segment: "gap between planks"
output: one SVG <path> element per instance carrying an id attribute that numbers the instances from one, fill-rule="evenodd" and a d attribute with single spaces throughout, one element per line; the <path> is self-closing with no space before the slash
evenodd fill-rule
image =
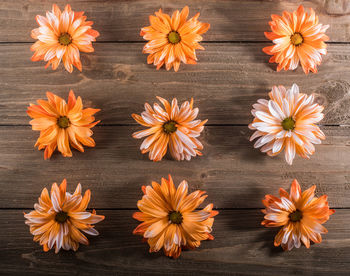
<path id="1" fill-rule="evenodd" d="M 90 207 L 85 210 L 90 211 L 94 210 L 99 211 L 104 211 L 102 210 L 111 211 L 141 211 L 137 208 L 96 208 Z M 250 208 L 241 208 L 237 207 L 239 208 L 213 208 L 213 210 L 222 211 L 237 211 L 242 210 L 251 211 L 264 209 L 263 207 L 259 208 L 254 208 L 256 207 Z M 7 211 L 26 210 L 24 211 L 32 210 L 35 208 L 33 207 L 29 207 L 27 206 L 22 208 L 16 207 L 10 207 L 8 208 L 4 207 L 0 207 L 0 211 Z M 350 210 L 350 208 L 348 207 L 333 207 L 335 208 L 330 207 L 330 209 L 337 210 Z M 194 210 L 200 210 L 203 208 L 198 208 Z"/>
<path id="2" fill-rule="evenodd" d="M 205 124 L 205 126 L 210 127 L 248 127 L 248 125 L 246 124 Z M 134 127 L 138 126 L 141 127 L 140 125 L 136 123 L 132 124 L 105 124 L 101 123 L 97 125 L 101 127 L 125 127 L 129 126 Z M 316 124 L 320 127 L 350 127 L 350 125 L 346 124 Z M 0 127 L 26 127 L 30 126 L 30 124 L 0 124 Z"/>
<path id="3" fill-rule="evenodd" d="M 245 40 L 239 41 L 221 41 L 217 40 L 219 41 L 202 41 L 199 43 L 214 44 L 243 44 L 241 43 L 250 44 L 264 44 L 262 43 L 269 44 L 269 42 L 272 46 L 272 41 L 262 41 L 264 40 L 254 41 Z M 126 43 L 133 44 L 145 44 L 149 41 L 144 40 L 146 41 L 99 41 L 93 42 L 93 46 L 95 44 L 122 44 Z M 11 42 L 4 41 L 0 41 L 0 45 L 7 45 L 14 44 L 12 45 L 21 44 L 32 44 L 37 42 L 33 40 L 32 42 L 28 41 L 9 41 Z M 332 45 L 349 45 L 350 43 L 350 42 L 330 41 L 324 43 Z"/>

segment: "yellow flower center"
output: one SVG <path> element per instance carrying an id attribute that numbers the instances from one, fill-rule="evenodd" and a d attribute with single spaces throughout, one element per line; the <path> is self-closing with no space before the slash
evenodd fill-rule
<path id="1" fill-rule="evenodd" d="M 175 44 L 179 43 L 181 40 L 181 38 L 178 32 L 174 31 L 171 31 L 168 35 L 168 39 L 170 43 Z"/>
<path id="2" fill-rule="evenodd" d="M 58 40 L 60 44 L 65 46 L 69 45 L 72 41 L 72 40 L 71 36 L 67 33 L 63 33 L 59 36 Z"/>
<path id="3" fill-rule="evenodd" d="M 290 213 L 289 217 L 292 222 L 296 222 L 300 221 L 303 217 L 303 215 L 301 211 L 297 209 L 297 210 L 292 213 Z"/>
<path id="4" fill-rule="evenodd" d="M 68 214 L 66 212 L 60 211 L 62 212 L 57 213 L 55 217 L 55 219 L 58 223 L 62 223 L 66 222 L 67 218 L 68 220 Z"/>
<path id="5" fill-rule="evenodd" d="M 302 45 L 303 39 L 303 38 L 301 34 L 297 32 L 295 33 L 292 35 L 291 35 L 290 39 L 292 44 L 296 46 L 300 45 L 301 43 Z"/>
<path id="6" fill-rule="evenodd" d="M 282 121 L 282 125 L 283 129 L 288 131 L 289 130 L 293 130 L 295 127 L 295 121 L 290 117 L 288 118 L 287 118 Z"/>
<path id="7" fill-rule="evenodd" d="M 60 116 L 62 117 L 59 117 L 57 121 L 57 125 L 61 128 L 65 128 L 64 129 L 68 127 L 69 127 L 70 123 L 69 118 L 65 116 Z"/>
<path id="8" fill-rule="evenodd" d="M 183 220 L 182 214 L 181 213 L 176 211 L 173 211 L 169 213 L 169 221 L 170 219 L 171 223 L 176 224 L 181 224 Z"/>
<path id="9" fill-rule="evenodd" d="M 176 131 L 177 130 L 176 123 L 177 122 L 171 121 L 168 122 L 163 125 L 163 129 L 165 133 L 170 134 Z"/>

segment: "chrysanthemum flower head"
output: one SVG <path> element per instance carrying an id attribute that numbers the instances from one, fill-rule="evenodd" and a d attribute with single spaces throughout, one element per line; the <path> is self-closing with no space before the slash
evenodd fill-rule
<path id="1" fill-rule="evenodd" d="M 61 248 L 68 250 L 72 249 L 75 251 L 79 248 L 79 243 L 87 245 L 89 244 L 88 240 L 82 232 L 95 236 L 99 234 L 93 225 L 103 220 L 105 216 L 97 215 L 94 209 L 91 213 L 86 211 L 91 195 L 90 190 L 87 190 L 83 196 L 81 195 L 82 189 L 80 183 L 73 194 L 66 192 L 67 183 L 64 179 L 59 187 L 56 183 L 53 183 L 50 194 L 46 188 L 44 188 L 38 200 L 39 202 L 34 204 L 35 210 L 23 216 L 27 219 L 25 223 L 30 226 L 30 232 L 34 236 L 33 240 L 40 243 L 45 251 L 55 248 L 57 254 Z"/>
<path id="2" fill-rule="evenodd" d="M 142 189 L 144 196 L 138 201 L 137 206 L 141 212 L 134 212 L 133 217 L 138 220 L 143 222 L 134 229 L 133 234 L 144 236 L 150 247 L 150 252 L 156 252 L 163 248 L 167 257 L 179 258 L 182 249 L 193 249 L 200 246 L 201 240 L 213 240 L 214 238 L 211 234 L 214 218 L 218 213 L 218 211 L 212 211 L 213 204 L 207 205 L 203 210 L 194 211 L 206 198 L 205 192 L 198 190 L 188 195 L 188 185 L 186 181 L 182 181 L 176 190 L 171 176 L 169 174 L 169 180 L 162 178 L 161 184 L 152 181 L 152 186 L 143 186 Z"/>
<path id="3" fill-rule="evenodd" d="M 83 145 L 90 147 L 95 147 L 95 142 L 91 137 L 93 133 L 90 129 L 101 121 L 94 122 L 95 118 L 93 115 L 101 109 L 83 108 L 83 106 L 81 97 L 76 98 L 73 91 L 71 89 L 68 99 L 68 104 L 66 101 L 50 92 L 46 93 L 48 101 L 42 100 L 37 100 L 37 105 L 31 103 L 27 110 L 27 114 L 34 119 L 30 121 L 33 130 L 40 131 L 40 136 L 35 145 L 40 150 L 45 148 L 44 157 L 46 159 L 50 158 L 57 147 L 64 157 L 69 157 L 73 156 L 69 145 L 84 153 Z"/>
<path id="4" fill-rule="evenodd" d="M 311 7 L 309 13 L 305 12 L 303 7 L 301 4 L 298 9 L 292 13 L 285 11 L 282 16 L 276 15 L 271 15 L 272 21 L 269 22 L 272 32 L 265 32 L 265 36 L 269 39 L 272 40 L 275 45 L 263 48 L 263 51 L 269 55 L 272 55 L 269 62 L 272 63 L 278 63 L 277 71 L 283 70 L 293 70 L 298 67 L 299 61 L 306 75 L 310 71 L 317 73 L 317 65 L 321 65 L 322 56 L 327 54 L 325 41 L 329 40 L 329 39 L 325 32 L 330 26 L 319 24 L 318 16 L 316 16 L 314 11 Z"/>
<path id="5" fill-rule="evenodd" d="M 316 243 L 320 243 L 322 240 L 321 234 L 326 234 L 328 231 L 322 224 L 328 221 L 330 215 L 332 215 L 335 211 L 329 208 L 326 194 L 318 198 L 313 196 L 317 186 L 313 186 L 302 193 L 300 186 L 296 179 L 291 183 L 290 194 L 280 187 L 280 198 L 270 195 L 266 195 L 262 201 L 266 208 L 262 210 L 265 215 L 261 224 L 267 227 L 282 227 L 275 238 L 274 245 L 277 246 L 281 245 L 284 250 L 290 250 L 294 247 L 299 248 L 302 242 L 308 249 L 310 246 L 310 240 Z"/>
<path id="6" fill-rule="evenodd" d="M 134 138 L 139 139 L 148 136 L 141 145 L 140 149 L 143 154 L 149 152 L 149 159 L 155 161 L 160 161 L 166 153 L 168 148 L 172 156 L 177 160 L 189 160 L 197 155 L 203 155 L 199 150 L 203 149 L 201 142 L 197 139 L 204 128 L 204 124 L 208 121 L 195 120 L 199 111 L 198 107 L 193 109 L 193 98 L 191 102 L 185 101 L 179 109 L 178 103 L 176 98 L 173 99 L 171 104 L 166 100 L 160 97 L 157 97 L 159 101 L 164 105 L 164 110 L 160 105 L 156 103 L 152 107 L 147 103 L 145 103 L 145 111 L 141 113 L 141 116 L 136 114 L 131 114 L 135 121 L 144 126 L 148 127 L 148 129 L 133 133 Z"/>
<path id="7" fill-rule="evenodd" d="M 156 16 L 150 15 L 149 20 L 151 25 L 147 27 L 142 28 L 140 34 L 144 39 L 150 41 L 143 47 L 143 53 L 150 54 L 147 58 L 148 64 L 154 64 L 158 69 L 165 64 L 166 69 L 169 70 L 173 67 L 175 71 L 178 71 L 181 62 L 188 64 L 196 64 L 197 59 L 195 51 L 197 49 L 205 49 L 198 43 L 203 40 L 201 34 L 205 33 L 210 28 L 210 24 L 198 22 L 199 12 L 195 16 L 188 20 L 189 9 L 186 5 L 180 13 L 177 9 L 173 14 L 171 18 L 168 14 L 163 13 L 161 9 L 155 13 Z"/>
<path id="8" fill-rule="evenodd" d="M 52 11 L 46 13 L 46 17 L 38 15 L 36 16 L 36 20 L 40 27 L 32 30 L 31 35 L 33 39 L 39 40 L 32 45 L 31 50 L 35 52 L 32 57 L 32 61 L 38 61 L 42 60 L 47 61 L 47 68 L 50 64 L 53 70 L 56 70 L 62 59 L 62 61 L 67 71 L 71 73 L 73 70 L 73 65 L 81 71 L 82 71 L 82 65 L 80 59 L 80 52 L 93 52 L 92 42 L 100 35 L 97 31 L 92 29 L 93 21 L 86 21 L 86 16 L 84 16 L 84 12 L 76 12 L 72 11 L 70 6 L 68 3 L 62 13 L 57 5 L 53 3 Z"/>
<path id="9" fill-rule="evenodd" d="M 315 148 L 313 144 L 320 144 L 321 140 L 325 139 L 325 135 L 316 124 L 323 119 L 323 107 L 314 102 L 314 95 L 309 96 L 299 92 L 299 88 L 295 83 L 291 88 L 287 90 L 282 86 L 274 86 L 269 94 L 271 100 L 259 99 L 257 103 L 253 105 L 252 113 L 255 118 L 249 126 L 249 129 L 256 130 L 250 139 L 251 141 L 259 137 L 254 144 L 255 149 L 261 147 L 261 151 L 266 153 L 270 156 L 274 156 L 280 153 L 284 148 L 286 162 L 291 165 L 296 153 L 302 157 L 307 158 L 315 152 Z"/>

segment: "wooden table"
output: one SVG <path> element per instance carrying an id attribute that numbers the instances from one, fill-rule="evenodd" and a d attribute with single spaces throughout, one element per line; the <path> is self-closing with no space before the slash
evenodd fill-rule
<path id="1" fill-rule="evenodd" d="M 44 69 L 44 62 L 30 62 L 31 30 L 36 27 L 35 16 L 51 9 L 52 1 L 2 0 L 0 4 L 0 171 L 0 275 L 11 275 L 119 275 L 127 273 L 157 275 L 173 274 L 180 275 L 349 275 L 350 263 L 350 69 L 350 0 L 285 1 L 143 0 L 99 1 L 95 0 L 69 1 L 75 11 L 84 10 L 100 34 L 93 54 L 82 54 L 83 72 L 75 70 L 71 75 L 60 66 L 58 70 Z M 207 190 L 209 196 L 206 202 L 212 202 L 220 212 L 214 223 L 214 241 L 205 241 L 198 250 L 184 252 L 178 260 L 169 259 L 161 253 L 148 254 L 148 245 L 141 243 L 141 237 L 131 235 L 138 222 L 131 217 L 142 194 L 140 187 L 166 176 L 170 172 L 177 184 L 185 178 L 193 189 Z M 316 152 L 309 161 L 297 157 L 292 166 L 286 164 L 282 155 L 272 159 L 254 149 L 249 139 L 252 133 L 246 126 L 253 119 L 249 111 L 258 98 L 265 98 L 273 85 L 290 86 L 296 82 L 304 93 L 316 93 L 318 103 L 325 105 L 325 117 L 321 127 L 328 137 L 323 144 L 316 146 Z M 71 192 L 80 181 L 85 189 L 90 188 L 93 194 L 90 206 L 107 218 L 96 227 L 102 235 L 90 239 L 90 246 L 81 246 L 78 252 L 44 253 L 39 245 L 33 242 L 28 228 L 24 223 L 23 212 L 32 209 L 42 189 L 67 177 Z M 187 162 L 177 162 L 168 158 L 155 164 L 139 152 L 140 141 L 131 138 L 132 132 L 140 129 L 129 115 L 142 112 L 144 102 L 154 102 L 157 95 L 170 99 L 176 96 L 181 103 L 193 96 L 200 110 L 199 119 L 210 119 L 201 139 L 204 143 L 204 155 Z M 103 122 L 93 129 L 97 146 L 83 153 L 75 152 L 73 158 L 64 158 L 57 153 L 48 161 L 43 160 L 43 153 L 33 147 L 38 133 L 31 130 L 26 113 L 27 106 L 50 91 L 66 98 L 70 89 L 83 96 L 84 105 L 103 109 L 97 116 Z M 279 186 L 288 189 L 294 177 L 298 179 L 304 189 L 316 183 L 318 195 L 328 194 L 330 206 L 337 211 L 325 225 L 329 230 L 321 244 L 314 245 L 308 250 L 304 247 L 287 252 L 273 246 L 273 238 L 278 230 L 262 228 L 261 200 L 266 193 L 277 194 Z M 321 23 L 331 25 L 327 33 L 331 39 L 328 45 L 329 53 L 324 59 L 318 74 L 305 75 L 300 68 L 292 72 L 277 72 L 261 49 L 272 44 L 265 39 L 263 32 L 269 30 L 268 23 L 271 13 L 281 14 L 283 10 L 293 11 L 301 3 L 316 10 Z M 181 65 L 179 72 L 156 71 L 154 67 L 146 64 L 146 55 L 142 54 L 143 41 L 139 34 L 140 28 L 148 25 L 148 16 L 161 7 L 168 13 L 189 4 L 191 16 L 200 11 L 200 20 L 212 24 L 202 44 L 207 50 L 198 52 L 199 65 Z M 57 4 L 63 8 L 67 1 L 57 0 Z"/>

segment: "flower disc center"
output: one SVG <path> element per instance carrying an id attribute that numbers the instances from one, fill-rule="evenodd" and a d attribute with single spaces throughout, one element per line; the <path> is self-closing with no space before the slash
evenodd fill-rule
<path id="1" fill-rule="evenodd" d="M 182 214 L 181 213 L 176 211 L 173 211 L 169 213 L 169 221 L 170 219 L 171 223 L 176 224 L 181 224 L 183 220 Z"/>
<path id="2" fill-rule="evenodd" d="M 287 118 L 282 121 L 282 125 L 283 129 L 288 131 L 289 130 L 293 130 L 295 127 L 295 121 L 290 117 Z"/>
<path id="3" fill-rule="evenodd" d="M 164 133 L 165 132 L 168 134 L 170 134 L 176 131 L 177 130 L 176 123 L 174 121 L 170 121 L 166 123 L 163 126 Z"/>
<path id="4" fill-rule="evenodd" d="M 65 116 L 62 116 L 58 118 L 57 123 L 60 128 L 65 128 L 69 127 L 70 123 L 69 118 Z"/>
<path id="5" fill-rule="evenodd" d="M 301 34 L 297 32 L 295 33 L 292 35 L 291 35 L 290 39 L 292 44 L 296 46 L 300 45 L 301 43 L 302 45 L 303 39 L 303 38 Z"/>
<path id="6" fill-rule="evenodd" d="M 60 211 L 62 212 L 57 213 L 55 217 L 55 219 L 58 223 L 62 223 L 66 222 L 67 218 L 68 220 L 68 214 L 66 212 Z"/>
<path id="7" fill-rule="evenodd" d="M 175 44 L 179 43 L 181 40 L 181 38 L 178 32 L 174 31 L 171 31 L 168 35 L 168 39 L 170 43 Z"/>
<path id="8" fill-rule="evenodd" d="M 297 209 L 297 210 L 290 214 L 289 217 L 292 222 L 296 222 L 300 221 L 303 217 L 302 213 L 301 211 Z"/>
<path id="9" fill-rule="evenodd" d="M 65 46 L 69 45 L 72 41 L 72 40 L 71 36 L 67 33 L 63 33 L 59 36 L 58 40 L 60 44 Z"/>

